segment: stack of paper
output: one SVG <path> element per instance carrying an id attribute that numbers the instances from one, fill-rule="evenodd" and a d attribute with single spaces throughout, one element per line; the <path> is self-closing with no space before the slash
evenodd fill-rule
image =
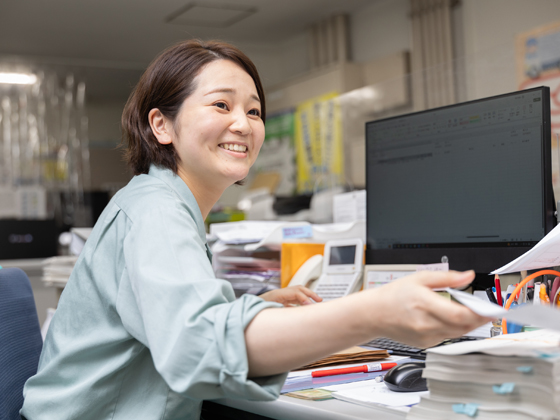
<path id="1" fill-rule="evenodd" d="M 237 296 L 247 293 L 252 294 L 261 294 L 267 291 L 280 288 L 280 253 L 277 251 L 270 251 L 264 250 L 252 252 L 245 251 L 235 246 L 228 246 L 216 254 L 216 246 L 214 249 L 213 267 L 217 277 L 227 280 L 231 283 Z"/>
<path id="2" fill-rule="evenodd" d="M 240 222 L 218 223 L 211 224 L 208 240 L 213 243 L 212 250 L 214 255 L 213 266 L 217 277 L 229 280 L 232 284 L 237 296 L 245 293 L 258 294 L 280 287 L 280 253 L 283 242 L 324 243 L 331 239 L 365 238 L 365 221 L 359 221 L 348 223 L 313 225 L 307 222 L 247 221 Z"/>
<path id="3" fill-rule="evenodd" d="M 45 286 L 64 288 L 71 274 L 78 257 L 79 256 L 59 256 L 45 259 L 42 264 L 43 266 L 43 273 L 42 280 Z"/>
<path id="4" fill-rule="evenodd" d="M 93 228 L 71 228 L 71 240 L 69 246 L 69 251 L 71 255 L 65 256 L 58 256 L 47 259 L 43 261 L 43 275 L 41 279 L 45 286 L 64 288 L 68 280 L 76 262 Z"/>
<path id="5" fill-rule="evenodd" d="M 423 376 L 427 378 L 429 392 L 429 396 L 423 397 L 418 405 L 412 408 L 406 419 L 462 419 L 473 417 L 479 420 L 492 419 L 560 419 L 560 333 L 546 330 L 541 330 L 516 334 L 511 334 L 473 342 L 465 342 L 429 349 Z"/>

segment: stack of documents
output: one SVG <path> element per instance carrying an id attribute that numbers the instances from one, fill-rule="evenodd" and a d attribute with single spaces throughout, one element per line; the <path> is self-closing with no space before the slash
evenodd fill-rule
<path id="1" fill-rule="evenodd" d="M 278 249 L 263 246 L 256 249 L 246 247 L 259 242 L 278 226 L 282 224 L 278 222 L 250 222 L 215 223 L 210 225 L 209 242 L 214 241 L 212 246 L 213 256 L 213 267 L 217 277 L 230 281 L 238 297 L 246 293 L 257 295 L 280 287 L 280 253 Z"/>
<path id="2" fill-rule="evenodd" d="M 45 286 L 64 288 L 71 274 L 78 257 L 79 256 L 59 256 L 45 259 L 42 264 L 43 266 L 43 272 L 42 281 Z"/>
<path id="3" fill-rule="evenodd" d="M 237 296 L 247 293 L 258 295 L 270 290 L 280 288 L 280 253 L 277 251 L 272 251 L 248 252 L 236 246 L 229 246 L 223 250 L 214 255 L 213 262 L 214 270 L 218 278 L 228 280 L 232 285 Z"/>
<path id="4" fill-rule="evenodd" d="M 71 228 L 71 240 L 69 246 L 69 251 L 71 255 L 65 256 L 58 256 L 47 259 L 43 261 L 43 272 L 42 281 L 45 286 L 50 287 L 64 288 L 68 280 L 76 262 L 93 228 Z"/>
<path id="5" fill-rule="evenodd" d="M 366 363 L 379 360 L 386 359 L 390 356 L 387 350 L 369 350 L 356 346 L 345 350 L 338 352 L 314 362 L 313 362 L 294 370 L 302 370 L 311 369 L 355 363 Z"/>
<path id="6" fill-rule="evenodd" d="M 413 407 L 406 419 L 462 419 L 473 417 L 479 420 L 490 419 L 560 419 L 560 332 L 547 330 L 534 331 L 500 336 L 484 340 L 465 342 L 434 348 L 427 350 L 426 367 L 422 376 L 427 377 L 429 396 L 422 397 L 419 404 Z"/>
<path id="7" fill-rule="evenodd" d="M 348 223 L 313 225 L 307 222 L 247 221 L 240 222 L 214 223 L 210 225 L 209 242 L 213 242 L 212 248 L 213 256 L 213 267 L 217 277 L 229 280 L 232 284 L 237 296 L 245 293 L 258 294 L 280 287 L 280 254 L 283 242 L 324 243 L 331 239 L 365 238 L 365 221 L 359 221 Z"/>

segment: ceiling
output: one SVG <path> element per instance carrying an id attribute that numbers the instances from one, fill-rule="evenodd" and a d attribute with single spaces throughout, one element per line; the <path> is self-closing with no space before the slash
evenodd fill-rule
<path id="1" fill-rule="evenodd" d="M 270 48 L 306 30 L 311 24 L 337 13 L 352 13 L 370 4 L 373 0 L 138 0 L 0 0 L 0 65 L 20 63 L 42 68 L 69 69 L 86 80 L 89 99 L 102 101 L 125 98 L 147 64 L 164 48 L 180 40 L 194 38 L 227 40 L 241 47 Z"/>

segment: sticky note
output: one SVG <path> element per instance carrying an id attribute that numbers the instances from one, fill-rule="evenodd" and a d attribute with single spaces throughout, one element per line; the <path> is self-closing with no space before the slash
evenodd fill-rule
<path id="1" fill-rule="evenodd" d="M 479 404 L 473 403 L 468 403 L 466 404 L 453 404 L 452 407 L 453 411 L 458 414 L 464 414 L 470 417 L 474 417 L 477 415 Z"/>
<path id="2" fill-rule="evenodd" d="M 515 387 L 515 383 L 504 383 L 500 385 L 495 385 L 492 387 L 493 391 L 497 394 L 504 395 L 512 393 Z"/>
<path id="3" fill-rule="evenodd" d="M 516 368 L 517 371 L 523 373 L 532 373 L 533 371 L 533 367 L 531 366 L 520 366 Z"/>
<path id="4" fill-rule="evenodd" d="M 294 239 L 309 238 L 313 237 L 313 233 L 312 226 L 308 225 L 303 225 L 305 226 L 288 227 L 282 228 L 283 239 Z"/>
<path id="5" fill-rule="evenodd" d="M 542 359 L 555 358 L 559 357 L 560 355 L 560 353 L 556 352 L 546 353 L 548 352 L 536 352 L 538 353 L 538 357 Z"/>

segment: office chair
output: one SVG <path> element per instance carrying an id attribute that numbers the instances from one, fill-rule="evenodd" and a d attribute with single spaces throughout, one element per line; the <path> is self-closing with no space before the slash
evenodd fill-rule
<path id="1" fill-rule="evenodd" d="M 19 411 L 23 404 L 23 386 L 27 379 L 36 373 L 42 346 L 42 338 L 37 313 L 30 282 L 25 272 L 18 268 L 5 268 L 0 270 L 0 420 L 20 420 Z"/>

